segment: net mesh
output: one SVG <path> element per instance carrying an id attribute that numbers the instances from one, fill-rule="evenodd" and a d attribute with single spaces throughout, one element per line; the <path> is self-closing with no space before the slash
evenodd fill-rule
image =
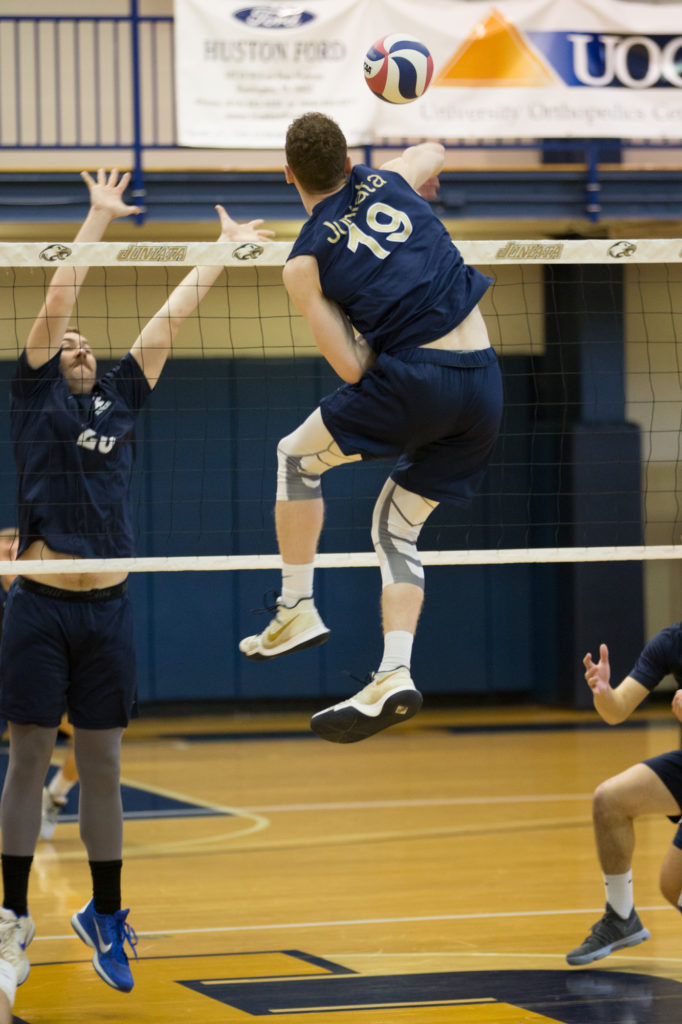
<path id="1" fill-rule="evenodd" d="M 482 488 L 469 509 L 440 506 L 424 528 L 420 543 L 424 564 L 447 564 L 679 558 L 681 552 L 680 482 L 682 298 L 682 241 L 669 239 L 626 241 L 497 241 L 460 243 L 463 258 L 494 278 L 481 307 L 501 362 L 505 393 L 503 428 Z M 73 319 L 91 342 L 102 371 L 120 358 L 191 265 L 225 265 L 224 273 L 180 332 L 162 378 L 140 416 L 134 482 L 137 559 L 69 561 L 69 572 L 108 568 L 134 571 L 271 568 L 278 565 L 272 510 L 275 493 L 276 446 L 339 382 L 313 345 L 306 324 L 290 304 L 280 278 L 289 244 L 0 244 L 0 315 L 3 326 L 0 357 L 4 399 L 0 405 L 0 526 L 16 521 L 15 472 L 9 436 L 9 381 L 56 264 L 90 267 Z M 370 513 L 391 464 L 375 462 L 348 466 L 325 475 L 326 519 L 318 563 L 321 567 L 376 565 L 369 536 Z M 64 572 L 62 563 L 24 563 L 24 571 Z"/>

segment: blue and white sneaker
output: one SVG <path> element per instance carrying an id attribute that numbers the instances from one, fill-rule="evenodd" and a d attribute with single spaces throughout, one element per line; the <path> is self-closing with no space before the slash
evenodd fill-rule
<path id="1" fill-rule="evenodd" d="M 71 923 L 78 936 L 89 946 L 95 950 L 92 960 L 95 970 L 106 983 L 121 991 L 128 992 L 132 990 L 134 983 L 127 956 L 123 948 L 126 940 L 136 958 L 137 936 L 126 920 L 129 910 L 120 910 L 113 914 L 99 914 L 95 912 L 92 898 L 81 910 L 72 916 Z"/>
<path id="2" fill-rule="evenodd" d="M 35 925 L 30 915 L 16 916 L 14 912 L 4 907 L 0 907 L 0 958 L 12 964 L 16 972 L 16 985 L 22 985 L 28 977 L 30 970 L 30 964 L 25 951 L 35 935 Z"/>

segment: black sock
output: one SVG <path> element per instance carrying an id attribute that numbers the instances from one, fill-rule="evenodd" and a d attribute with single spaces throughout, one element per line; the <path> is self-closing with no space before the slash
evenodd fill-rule
<path id="1" fill-rule="evenodd" d="M 112 914 L 121 909 L 121 880 L 122 860 L 114 861 L 89 861 L 93 887 L 93 899 L 95 912 L 99 914 Z"/>
<path id="2" fill-rule="evenodd" d="M 3 853 L 1 857 L 3 883 L 4 889 L 4 907 L 11 910 L 19 917 L 28 914 L 27 900 L 28 885 L 33 856 L 16 856 Z"/>

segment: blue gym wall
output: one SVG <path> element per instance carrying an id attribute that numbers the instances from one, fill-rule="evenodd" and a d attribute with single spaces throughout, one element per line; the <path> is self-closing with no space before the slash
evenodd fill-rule
<path id="1" fill-rule="evenodd" d="M 422 532 L 422 550 L 616 543 L 641 543 L 638 430 L 624 422 L 622 348 L 618 324 L 622 302 L 617 279 L 606 289 L 597 286 L 588 307 L 601 315 L 579 313 L 572 270 L 567 280 L 551 281 L 552 308 L 568 315 L 548 321 L 548 348 L 544 357 L 502 357 L 506 402 L 501 438 L 480 494 L 467 512 L 440 506 Z M 273 553 L 276 549 L 273 521 L 276 440 L 295 427 L 338 380 L 320 359 L 171 360 L 141 416 L 135 483 L 140 555 Z M 614 653 L 614 678 L 627 674 L 643 643 L 641 565 L 607 565 L 539 565 L 426 567 L 427 597 L 414 651 L 414 675 L 425 694 L 476 695 L 526 694 L 536 700 L 579 706 L 589 703 L 580 663 L 583 652 L 607 638 Z M 252 613 L 279 581 L 277 571 L 202 572 L 131 574 L 131 589 L 136 613 L 141 701 L 148 702 L 218 699 L 308 698 L 314 702 L 357 689 L 347 672 L 360 678 L 377 665 L 381 652 L 379 609 L 380 581 L 378 569 L 324 569 L 317 572 L 317 601 L 332 634 L 326 646 L 266 663 L 249 663 L 236 650 L 240 636 L 261 630 L 267 620 Z M 371 509 L 391 465 L 380 462 L 346 466 L 323 478 L 328 510 L 321 551 L 368 550 Z M 603 371 L 609 371 L 606 408 L 600 409 L 581 398 L 583 344 L 596 334 L 604 340 Z M 14 473 L 8 444 L 2 461 L 1 524 L 14 522 Z M 594 493 L 604 461 L 611 468 L 607 495 Z M 0 362 L 0 387 L 7 396 L 13 363 Z M 10 436 L 6 399 L 0 410 L 0 439 Z M 557 374 L 557 361 L 570 358 L 569 373 Z"/>

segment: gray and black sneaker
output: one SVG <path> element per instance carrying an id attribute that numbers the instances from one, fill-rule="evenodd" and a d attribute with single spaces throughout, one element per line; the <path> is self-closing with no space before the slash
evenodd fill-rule
<path id="1" fill-rule="evenodd" d="M 650 933 L 642 924 L 634 908 L 627 919 L 620 918 L 607 901 L 604 915 L 591 929 L 590 934 L 581 945 L 569 952 L 566 957 L 567 964 L 581 966 L 606 957 L 616 950 L 633 946 L 650 939 Z"/>

